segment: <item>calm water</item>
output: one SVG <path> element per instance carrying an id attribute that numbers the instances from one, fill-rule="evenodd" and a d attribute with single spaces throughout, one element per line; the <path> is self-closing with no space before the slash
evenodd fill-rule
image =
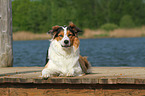
<path id="1" fill-rule="evenodd" d="M 145 38 L 109 38 L 107 39 L 82 39 L 80 45 L 81 55 L 86 56 L 88 56 L 88 59 L 92 65 L 93 66 L 130 66 L 130 67 L 134 66 L 141 67 L 145 67 Z M 14 63 L 15 68 L 16 67 L 23 66 L 44 66 L 45 62 L 45 60 L 46 52 L 50 42 L 47 40 L 40 40 L 36 41 L 14 41 L 13 44 Z"/>

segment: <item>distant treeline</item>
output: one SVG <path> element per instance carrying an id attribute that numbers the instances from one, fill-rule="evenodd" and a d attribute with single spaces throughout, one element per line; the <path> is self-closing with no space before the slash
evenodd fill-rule
<path id="1" fill-rule="evenodd" d="M 51 29 L 52 25 L 67 25 L 71 21 L 81 28 L 85 28 L 94 29 L 99 28 L 105 24 L 112 24 L 118 26 L 122 26 L 121 24 L 127 23 L 127 24 L 123 26 L 127 26 L 129 21 L 131 23 L 131 27 L 133 27 L 145 25 L 145 0 L 12 0 L 12 5 L 13 25 L 13 32 L 20 31 L 30 31 L 35 33 L 39 33 L 46 32 Z"/>

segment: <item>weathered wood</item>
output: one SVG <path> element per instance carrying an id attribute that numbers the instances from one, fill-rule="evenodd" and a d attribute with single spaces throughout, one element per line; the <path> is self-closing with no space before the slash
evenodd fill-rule
<path id="1" fill-rule="evenodd" d="M 12 11 L 11 7 L 12 9 L 11 4 L 11 0 L 0 0 L 0 67 L 8 67 L 13 65 L 13 61 L 12 46 L 12 13 L 11 9 Z"/>
<path id="2" fill-rule="evenodd" d="M 0 96 L 145 96 L 145 67 L 91 67 L 93 73 L 82 76 L 72 77 L 53 77 L 46 79 L 42 79 L 41 74 L 43 67 L 9 67 L 7 68 L 0 68 Z"/>
<path id="3" fill-rule="evenodd" d="M 142 84 L 145 85 L 145 67 L 91 67 L 93 73 L 82 76 L 70 77 L 52 77 L 47 79 L 42 79 L 41 74 L 41 70 L 42 72 L 43 67 L 9 67 L 7 68 L 0 68 L 0 84 L 5 83 L 26 83 L 43 84 L 47 84 L 45 83 L 52 84 L 93 84 L 91 85 L 96 84 L 134 84 L 138 85 Z"/>
<path id="4" fill-rule="evenodd" d="M 145 89 L 140 87 L 144 87 L 143 85 L 139 85 L 138 88 L 133 88 L 137 86 L 133 85 L 128 85 L 133 87 L 128 88 L 127 86 L 127 89 L 125 84 L 124 88 L 120 87 L 116 89 L 115 87 L 117 87 L 114 85 L 99 85 L 95 86 L 98 88 L 93 87 L 89 85 L 87 85 L 85 86 L 91 87 L 86 89 L 85 87 L 83 88 L 84 85 L 57 85 L 60 88 L 56 88 L 52 85 L 48 84 L 9 84 L 5 83 L 7 84 L 1 84 L 0 89 L 0 96 L 145 96 Z M 70 88 L 70 87 L 62 89 L 61 86 L 75 86 L 75 88 Z M 123 85 L 119 85 L 117 86 L 122 86 Z M 82 88 L 78 87 L 81 86 Z M 104 87 L 106 88 L 101 88 Z"/>

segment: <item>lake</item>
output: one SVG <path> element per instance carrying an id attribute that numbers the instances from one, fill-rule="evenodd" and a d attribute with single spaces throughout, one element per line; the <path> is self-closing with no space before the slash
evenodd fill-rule
<path id="1" fill-rule="evenodd" d="M 80 42 L 80 47 L 81 55 L 86 56 L 88 56 L 88 59 L 92 66 L 97 67 L 123 67 L 145 67 L 145 38 L 102 38 L 100 39 L 81 39 Z M 13 66 L 15 67 L 30 66 L 45 66 L 45 64 L 46 52 L 49 46 L 49 40 L 35 40 L 33 41 L 14 41 L 13 44 L 13 48 L 14 62 Z"/>

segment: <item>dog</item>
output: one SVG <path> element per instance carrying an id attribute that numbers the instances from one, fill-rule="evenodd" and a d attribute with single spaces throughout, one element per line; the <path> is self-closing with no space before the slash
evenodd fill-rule
<path id="1" fill-rule="evenodd" d="M 87 57 L 83 57 L 80 55 L 80 51 L 79 47 L 80 43 L 78 36 L 78 33 L 81 32 L 82 32 L 76 25 L 71 22 L 69 25 L 70 26 L 59 26 L 57 25 L 51 28 L 53 29 L 48 32 L 49 33 L 53 36 L 51 40 L 50 46 L 47 52 L 46 63 L 46 64 L 43 70 L 42 71 L 42 76 L 43 78 L 47 78 L 55 76 L 67 77 L 80 76 L 84 75 L 84 74 L 92 72 L 90 70 L 90 68 L 91 66 L 87 59 Z"/>

